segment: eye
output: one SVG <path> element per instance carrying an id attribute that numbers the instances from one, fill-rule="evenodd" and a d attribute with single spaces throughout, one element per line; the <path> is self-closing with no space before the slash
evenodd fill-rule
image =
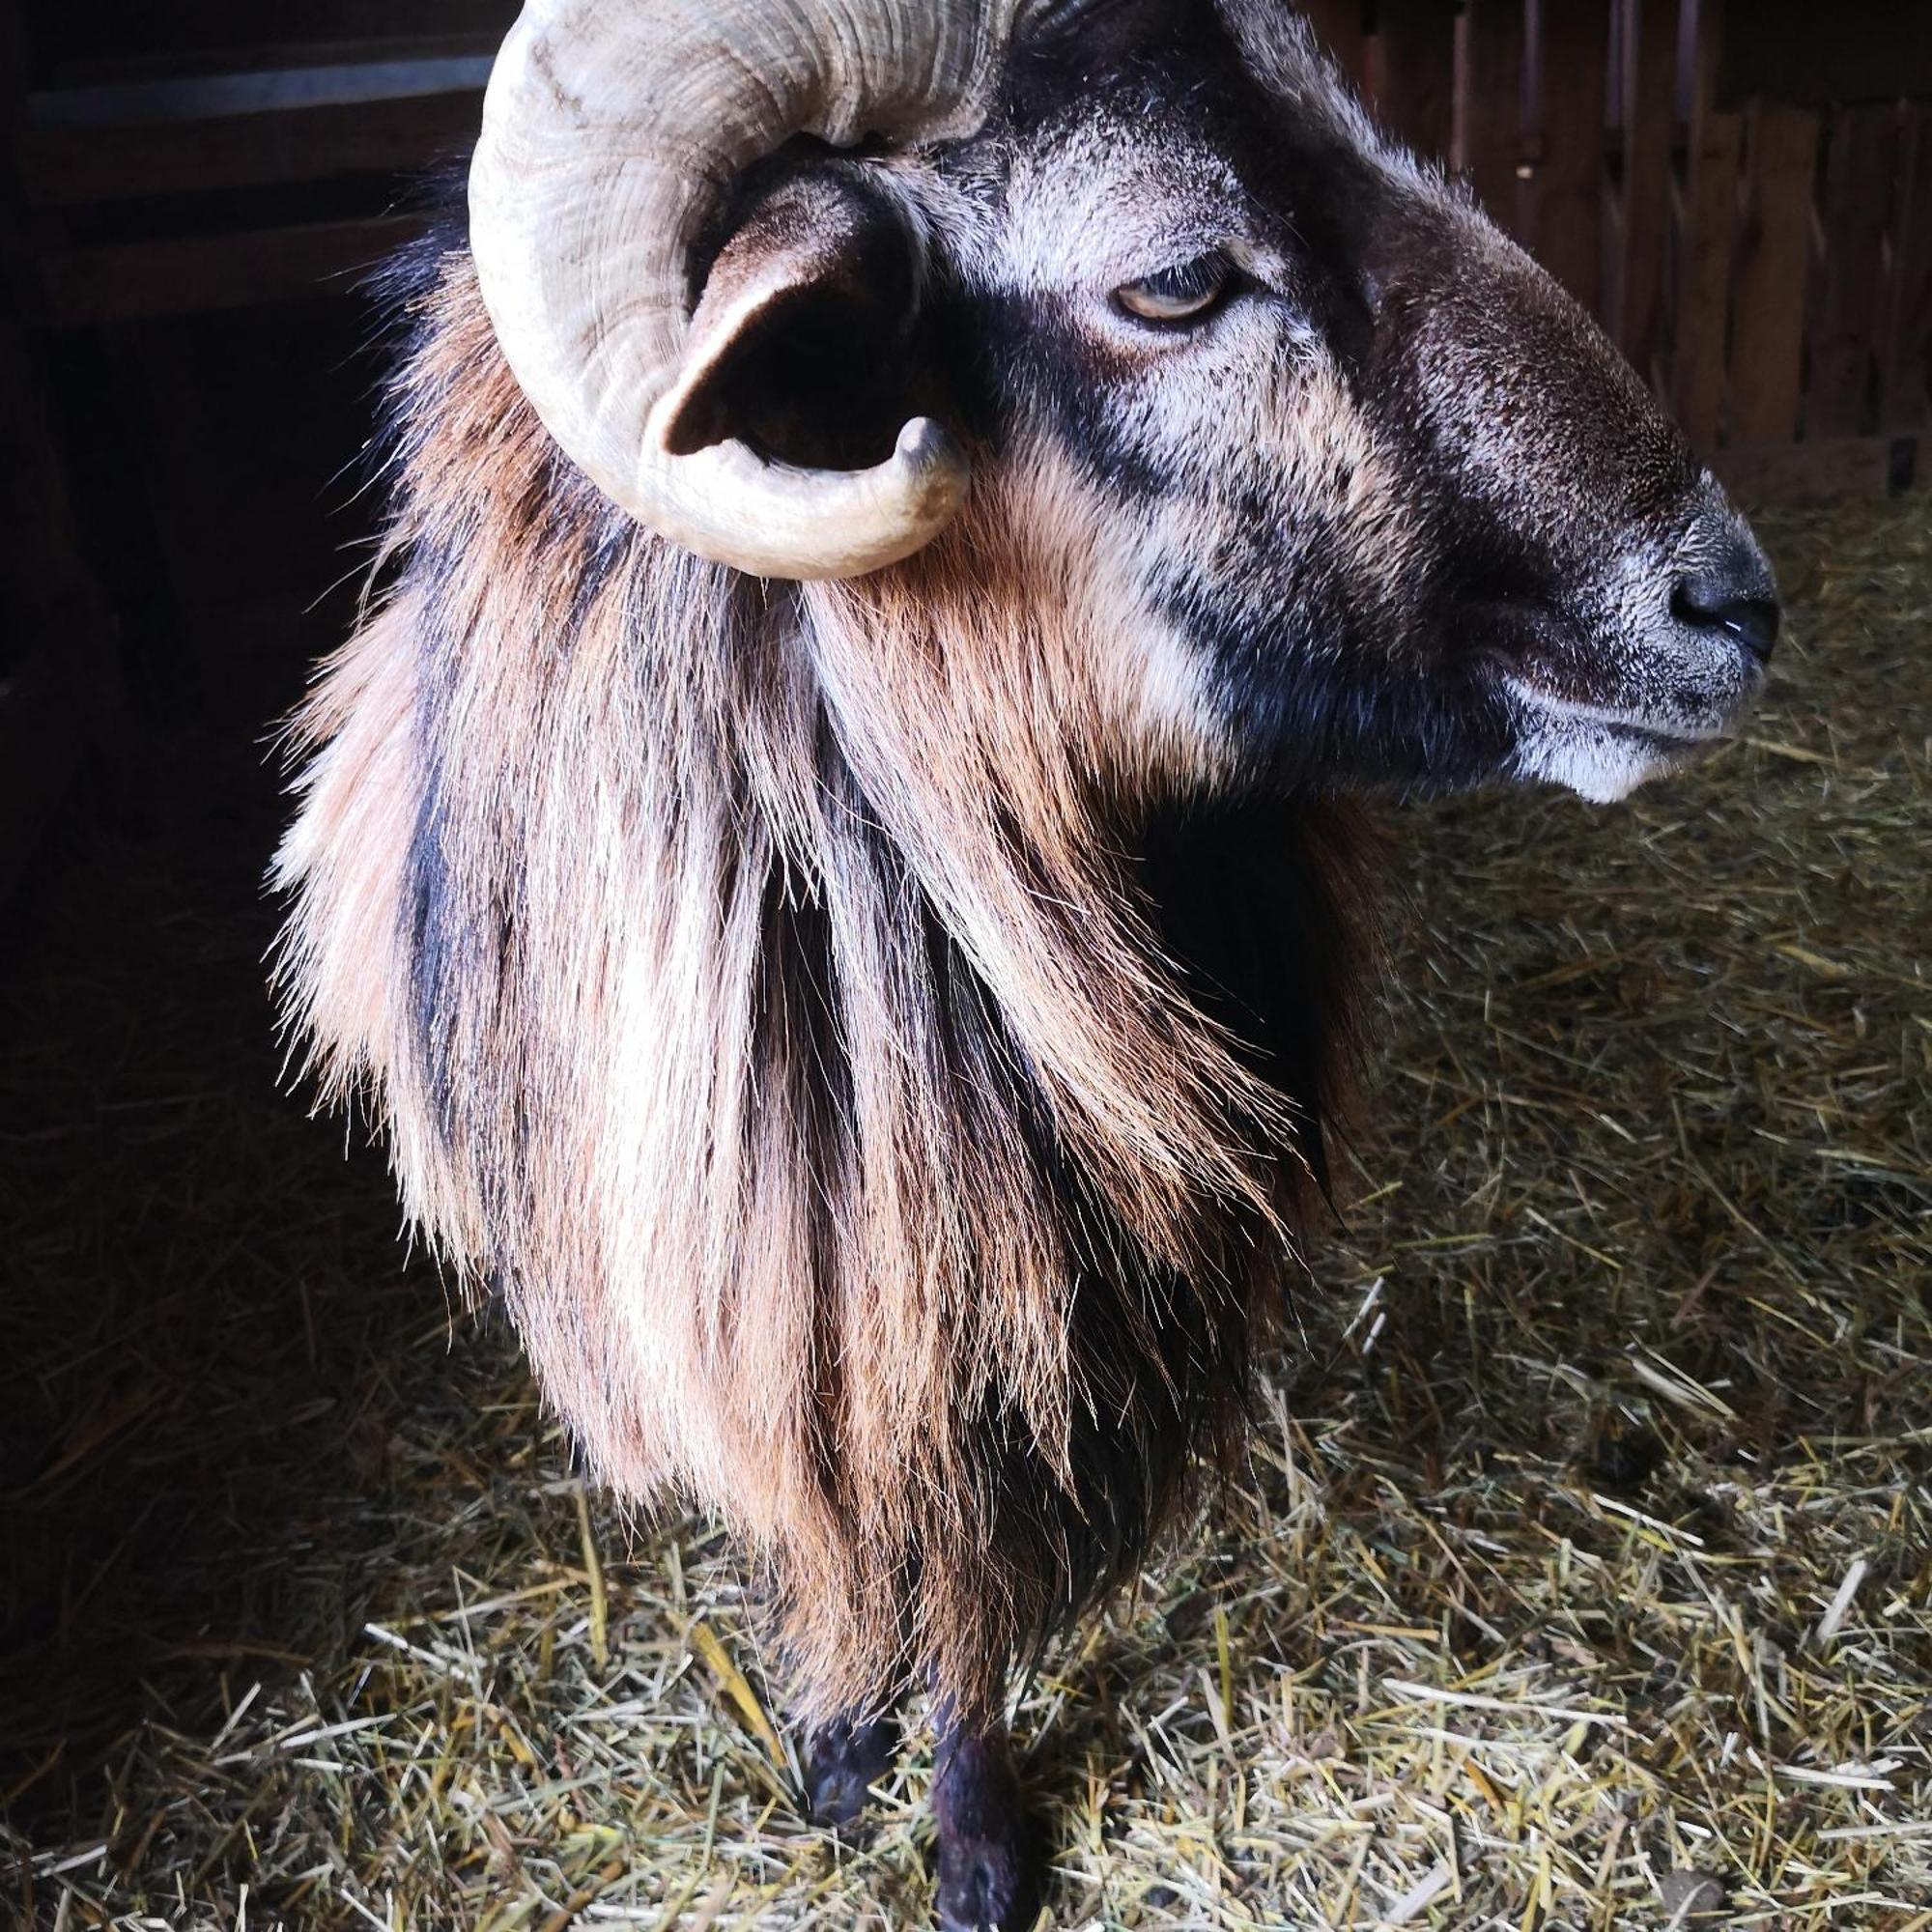
<path id="1" fill-rule="evenodd" d="M 1114 293 L 1117 305 L 1138 319 L 1154 324 L 1174 324 L 1201 318 L 1215 306 L 1233 280 L 1233 268 L 1226 256 L 1216 251 L 1122 286 Z"/>

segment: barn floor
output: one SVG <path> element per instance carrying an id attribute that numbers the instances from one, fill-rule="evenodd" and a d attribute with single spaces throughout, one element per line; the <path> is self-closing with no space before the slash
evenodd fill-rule
<path id="1" fill-rule="evenodd" d="M 1747 743 L 1616 811 L 1500 796 L 1403 814 L 1414 913 L 1348 1235 L 1328 1236 L 1252 1468 L 1133 1600 L 1031 1687 L 1019 1720 L 1054 1813 L 1056 1923 L 1100 1927 L 1932 1928 L 1932 501 L 1766 520 L 1796 611 L 1795 642 Z M 889 1789 L 877 1828 L 842 1853 L 800 1827 L 725 1549 L 692 1522 L 630 1532 L 579 1488 L 505 1336 L 446 1314 L 434 1275 L 401 1260 L 382 1167 L 278 1096 L 258 961 L 271 923 L 253 894 L 276 812 L 255 746 L 242 734 L 156 753 L 155 811 L 79 848 L 29 908 L 33 952 L 5 966 L 0 1019 L 19 1043 L 0 1079 L 0 1219 L 9 1231 L 0 1336 L 7 1659 L 0 1662 L 0 1915 L 49 1927 L 917 1926 L 929 1892 L 920 1760 Z"/>

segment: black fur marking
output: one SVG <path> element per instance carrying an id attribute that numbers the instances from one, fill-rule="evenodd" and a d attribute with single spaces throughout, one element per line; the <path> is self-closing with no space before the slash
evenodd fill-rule
<path id="1" fill-rule="evenodd" d="M 415 753 L 422 771 L 420 801 L 406 861 L 407 950 L 412 1005 L 428 1085 L 445 1139 L 457 1131 L 462 1060 L 457 1029 L 474 941 L 462 902 L 459 883 L 448 862 L 441 754 L 428 723 L 436 709 L 427 705 L 418 725 Z"/>
<path id="2" fill-rule="evenodd" d="M 956 291 L 936 304 L 933 323 L 940 353 L 956 375 L 954 386 L 965 424 L 981 440 L 997 447 L 1004 441 L 1003 425 L 1019 419 L 1046 430 L 1051 440 L 1074 459 L 1084 473 L 1120 499 L 1151 498 L 1169 493 L 1175 481 L 1123 433 L 1111 414 L 1112 366 L 1091 336 L 1043 297 Z"/>
<path id="3" fill-rule="evenodd" d="M 1362 648 L 1355 620 L 1333 591 L 1303 571 L 1290 570 L 1264 609 L 1234 604 L 1227 587 L 1193 572 L 1172 572 L 1152 588 L 1159 610 L 1207 653 L 1214 668 L 1216 701 L 1257 764 L 1272 782 L 1295 789 L 1365 782 L 1446 787 L 1476 781 L 1494 769 L 1510 745 L 1508 721 L 1469 666 L 1398 667 Z"/>
<path id="4" fill-rule="evenodd" d="M 1365 907 L 1341 903 L 1337 884 L 1364 869 L 1358 842 L 1333 814 L 1303 803 L 1252 797 L 1179 807 L 1151 822 L 1142 838 L 1142 867 L 1163 940 L 1183 970 L 1191 997 L 1237 1040 L 1249 1065 L 1295 1105 L 1300 1127 L 1297 1150 L 1323 1193 L 1327 1187 L 1327 1135 L 1335 1106 L 1336 1062 L 1356 1046 L 1353 996 L 1361 966 L 1350 923 L 1367 916 Z"/>

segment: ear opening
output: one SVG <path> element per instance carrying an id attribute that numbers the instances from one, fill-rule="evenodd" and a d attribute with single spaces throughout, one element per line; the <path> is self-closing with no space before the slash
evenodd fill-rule
<path id="1" fill-rule="evenodd" d="M 848 179 L 815 179 L 791 183 L 760 202 L 723 245 L 706 277 L 678 380 L 661 406 L 664 446 L 675 457 L 728 440 L 741 440 L 768 459 L 808 469 L 857 470 L 888 460 L 906 422 L 918 413 L 926 386 L 918 368 L 916 322 L 923 263 L 920 242 L 897 209 Z"/>

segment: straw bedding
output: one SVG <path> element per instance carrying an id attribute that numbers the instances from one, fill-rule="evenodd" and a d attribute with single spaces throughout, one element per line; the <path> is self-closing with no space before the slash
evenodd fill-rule
<path id="1" fill-rule="evenodd" d="M 1409 912 L 1367 1134 L 1353 1150 L 1347 1228 L 1325 1235 L 1250 1466 L 1126 1602 L 1026 1688 L 1017 1721 L 1054 1815 L 1057 1921 L 1096 1927 L 1932 1928 L 1932 509 L 1923 497 L 1766 520 L 1794 607 L 1794 642 L 1746 742 L 1616 811 L 1504 795 L 1400 812 Z M 27 908 L 34 937 L 0 989 L 15 1050 L 0 1079 L 0 1212 L 8 1231 L 0 1370 L 7 1566 L 0 1911 L 46 1926 L 897 1926 L 921 1921 L 928 1892 L 921 1758 L 885 1789 L 877 1825 L 840 1849 L 799 1824 L 791 1745 L 770 1708 L 728 1550 L 697 1521 L 627 1522 L 581 1488 L 505 1335 L 448 1312 L 430 1270 L 399 1262 L 381 1165 L 276 1095 L 258 960 L 270 924 L 251 889 L 275 810 L 251 744 L 161 753 L 123 825 L 76 853 Z"/>

